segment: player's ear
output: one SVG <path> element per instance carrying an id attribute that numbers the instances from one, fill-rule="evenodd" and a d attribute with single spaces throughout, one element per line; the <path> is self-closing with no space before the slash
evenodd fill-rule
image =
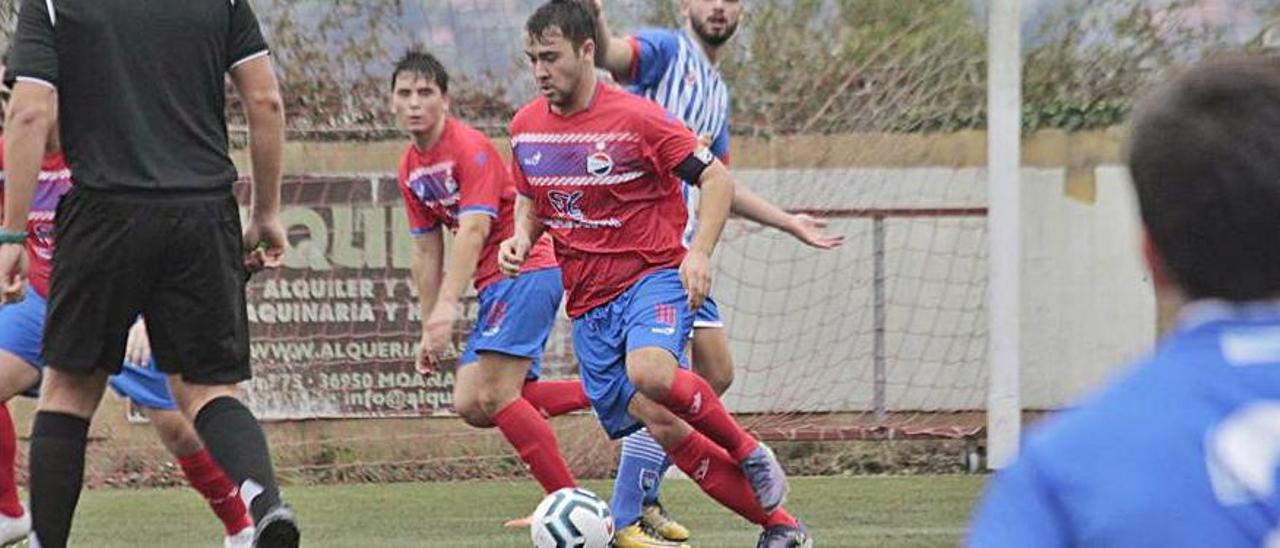
<path id="1" fill-rule="evenodd" d="M 583 42 L 580 53 L 585 57 L 592 60 L 594 64 L 596 45 L 594 38 L 586 38 Z"/>
<path id="2" fill-rule="evenodd" d="M 1143 258 L 1152 277 L 1152 281 L 1155 289 L 1159 290 L 1172 287 L 1174 283 L 1169 274 L 1163 259 L 1161 253 L 1157 248 L 1149 233 L 1144 228 L 1141 237 L 1141 243 Z"/>

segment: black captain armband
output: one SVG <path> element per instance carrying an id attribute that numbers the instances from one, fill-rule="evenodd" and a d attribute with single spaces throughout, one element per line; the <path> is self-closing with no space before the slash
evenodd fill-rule
<path id="1" fill-rule="evenodd" d="M 25 244 L 27 237 L 27 231 L 11 231 L 0 229 L 0 245 L 7 244 Z"/>
<path id="2" fill-rule="evenodd" d="M 682 180 L 695 184 L 699 181 L 702 174 L 715 160 L 715 157 L 707 147 L 700 147 L 674 168 L 674 173 Z"/>

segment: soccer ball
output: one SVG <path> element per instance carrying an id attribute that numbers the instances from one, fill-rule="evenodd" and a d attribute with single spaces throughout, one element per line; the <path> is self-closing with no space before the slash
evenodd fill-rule
<path id="1" fill-rule="evenodd" d="M 564 488 L 550 494 L 539 504 L 534 513 L 531 531 L 533 543 L 536 548 L 606 548 L 610 545 L 614 531 L 613 519 L 607 505 L 592 492 L 579 488 Z"/>

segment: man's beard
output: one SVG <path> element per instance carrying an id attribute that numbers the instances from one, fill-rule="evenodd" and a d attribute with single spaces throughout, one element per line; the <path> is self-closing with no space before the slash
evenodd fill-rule
<path id="1" fill-rule="evenodd" d="M 736 32 L 738 24 L 737 22 L 727 25 L 723 34 L 716 35 L 711 33 L 702 22 L 691 18 L 691 25 L 695 33 L 703 41 L 709 45 L 715 47 L 721 46 L 729 40 Z"/>

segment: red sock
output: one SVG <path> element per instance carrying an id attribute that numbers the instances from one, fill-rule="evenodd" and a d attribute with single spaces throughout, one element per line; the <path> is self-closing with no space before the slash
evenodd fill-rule
<path id="1" fill-rule="evenodd" d="M 525 384 L 522 391 L 522 397 L 546 417 L 554 417 L 575 411 L 586 409 L 590 407 L 590 401 L 586 395 L 580 380 L 562 380 L 560 381 L 532 381 Z"/>
<path id="2" fill-rule="evenodd" d="M 698 432 L 692 432 L 675 447 L 668 450 L 676 465 L 698 484 L 701 489 L 718 502 L 753 523 L 766 527 L 781 525 L 796 526 L 796 520 L 781 507 L 767 515 L 756 499 L 754 492 L 737 463 L 725 450 Z"/>
<path id="3" fill-rule="evenodd" d="M 729 452 L 735 464 L 745 458 L 758 447 L 756 440 L 747 433 L 726 410 L 718 397 L 707 382 L 697 375 L 682 369 L 677 369 L 675 378 L 669 391 L 660 403 L 687 422 L 695 429 Z"/>
<path id="4" fill-rule="evenodd" d="M 493 421 L 529 468 L 531 473 L 548 494 L 564 487 L 576 487 L 576 482 L 559 450 L 557 439 L 546 419 L 525 399 L 519 398 L 492 416 Z"/>
<path id="5" fill-rule="evenodd" d="M 7 403 L 0 403 L 0 514 L 10 517 L 19 517 L 25 512 L 19 499 L 15 475 L 15 462 L 17 445 L 15 430 Z"/>
<path id="6" fill-rule="evenodd" d="M 241 498 L 237 487 L 214 460 L 206 449 L 202 449 L 196 453 L 178 458 L 179 463 L 188 481 L 194 489 L 200 493 L 223 524 L 227 535 L 235 534 L 254 524 Z"/>

